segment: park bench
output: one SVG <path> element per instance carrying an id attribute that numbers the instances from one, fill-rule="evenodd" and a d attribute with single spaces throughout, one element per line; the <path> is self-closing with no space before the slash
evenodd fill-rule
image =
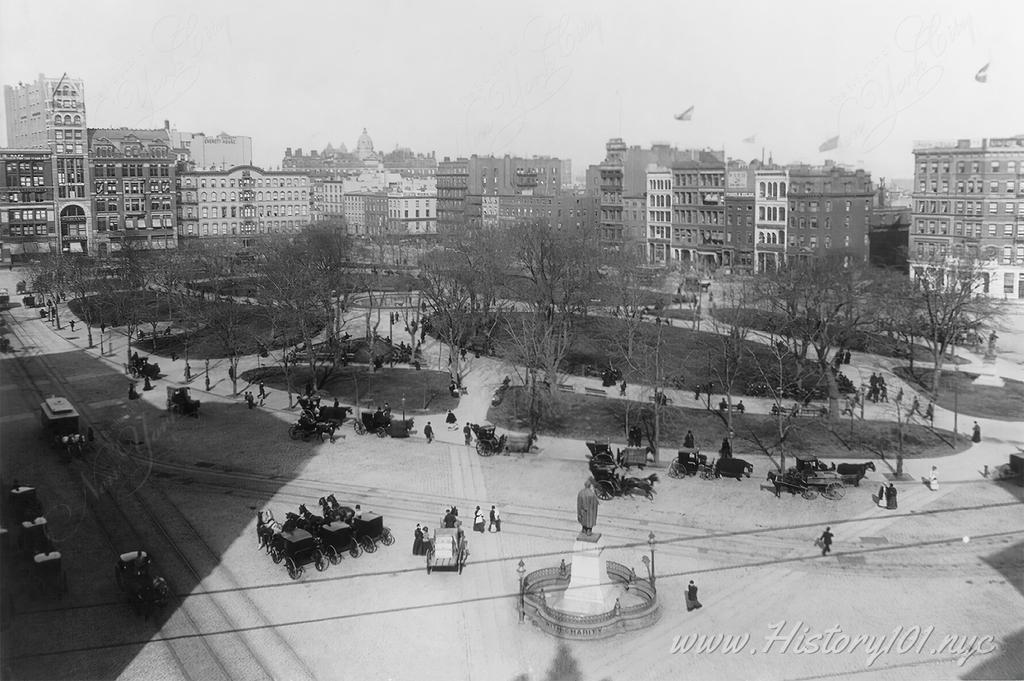
<path id="1" fill-rule="evenodd" d="M 771 407 L 771 414 L 776 417 L 780 412 L 785 415 L 808 418 L 819 417 L 827 416 L 828 412 L 827 407 L 813 406 L 805 406 L 795 410 L 791 408 L 781 408 L 776 404 Z"/>
<path id="2" fill-rule="evenodd" d="M 739 409 L 737 404 L 727 405 L 724 407 L 719 403 L 719 411 L 723 413 L 736 413 L 740 414 L 745 413 L 745 404 L 743 409 Z"/>
<path id="3" fill-rule="evenodd" d="M 575 392 L 574 386 L 571 384 L 563 384 L 558 384 L 558 389 L 562 392 L 572 393 Z"/>
<path id="4" fill-rule="evenodd" d="M 601 388 L 585 387 L 585 394 L 593 396 L 607 396 L 607 391 Z"/>

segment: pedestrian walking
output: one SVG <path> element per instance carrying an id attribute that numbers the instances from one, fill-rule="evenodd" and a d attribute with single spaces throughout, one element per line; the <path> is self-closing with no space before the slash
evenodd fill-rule
<path id="1" fill-rule="evenodd" d="M 937 470 L 937 466 L 932 465 L 928 486 L 931 491 L 937 491 L 938 489 Z"/>
<path id="2" fill-rule="evenodd" d="M 464 426 L 463 431 L 465 439 L 465 445 L 470 447 L 472 440 L 472 429 L 468 421 Z"/>
<path id="3" fill-rule="evenodd" d="M 912 401 L 911 408 L 909 415 L 911 417 L 915 415 L 920 413 L 919 408 L 919 400 L 917 395 L 915 395 Z"/>
<path id="4" fill-rule="evenodd" d="M 688 430 L 685 437 L 684 442 L 684 447 L 690 449 L 694 448 L 695 444 L 694 434 L 693 436 L 692 430 Z"/>
<path id="5" fill-rule="evenodd" d="M 139 399 L 139 395 L 137 391 L 135 382 L 133 381 L 129 383 L 128 399 L 131 400 Z"/>
<path id="6" fill-rule="evenodd" d="M 688 584 L 686 599 L 686 607 L 688 612 L 696 609 L 700 609 L 703 605 L 697 600 L 698 588 L 692 580 Z"/>
<path id="7" fill-rule="evenodd" d="M 475 510 L 473 530 L 477 532 L 484 533 L 485 531 L 485 518 L 480 506 L 477 506 Z"/>
<path id="8" fill-rule="evenodd" d="M 981 442 L 981 430 L 979 424 L 975 420 L 973 427 L 972 442 L 977 443 Z"/>
<path id="9" fill-rule="evenodd" d="M 246 404 L 247 402 L 248 409 L 252 410 L 254 407 L 254 397 L 251 391 L 246 391 L 244 397 Z"/>
<path id="10" fill-rule="evenodd" d="M 895 402 L 899 405 L 902 401 L 903 397 L 903 390 L 902 385 L 898 390 L 898 391 L 895 398 Z"/>
<path id="11" fill-rule="evenodd" d="M 926 408 L 925 414 L 925 418 L 929 421 L 930 425 L 933 425 L 934 417 L 934 404 L 930 400 Z"/>
<path id="12" fill-rule="evenodd" d="M 879 488 L 876 500 L 876 505 L 879 506 L 881 505 L 884 498 L 885 498 L 886 488 L 883 483 Z"/>
<path id="13" fill-rule="evenodd" d="M 267 396 L 265 387 L 265 383 L 262 379 L 259 383 L 259 396 L 262 402 Z M 339 406 L 336 403 L 335 406 Z"/>
<path id="14" fill-rule="evenodd" d="M 846 350 L 845 353 L 844 360 L 844 364 L 850 364 L 851 360 L 851 354 L 849 350 Z"/>
<path id="15" fill-rule="evenodd" d="M 497 532 L 501 532 L 501 521 L 499 512 L 494 504 L 492 505 L 489 514 L 488 532 L 492 531 Z"/>
<path id="16" fill-rule="evenodd" d="M 424 428 L 424 436 L 426 437 L 428 444 L 432 442 L 434 435 L 433 429 L 431 424 L 429 421 Z"/>
<path id="17" fill-rule="evenodd" d="M 894 510 L 898 508 L 897 491 L 893 483 L 891 482 L 885 492 L 886 502 L 886 508 L 889 510 Z"/>
<path id="18" fill-rule="evenodd" d="M 818 541 L 819 544 L 822 549 L 822 555 L 824 556 L 831 551 L 831 546 L 834 535 L 830 532 L 830 527 L 826 527 L 826 529 L 821 536 Z"/>
<path id="19" fill-rule="evenodd" d="M 419 523 L 417 524 L 414 533 L 413 555 L 423 555 L 423 532 Z"/>
<path id="20" fill-rule="evenodd" d="M 627 388 L 627 384 L 625 380 L 624 379 L 621 383 L 620 388 L 620 396 L 623 397 L 625 396 Z"/>
<path id="21" fill-rule="evenodd" d="M 69 320 L 70 329 L 73 333 L 75 330 L 76 321 L 73 319 Z"/>
<path id="22" fill-rule="evenodd" d="M 100 330 L 101 334 L 105 333 L 106 325 L 105 321 L 100 324 Z"/>

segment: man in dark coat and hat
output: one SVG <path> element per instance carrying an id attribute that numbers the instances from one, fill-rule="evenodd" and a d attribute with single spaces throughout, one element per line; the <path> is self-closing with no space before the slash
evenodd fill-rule
<path id="1" fill-rule="evenodd" d="M 587 480 L 583 489 L 580 490 L 577 497 L 577 510 L 578 520 L 582 527 L 583 534 L 588 535 L 592 534 L 593 528 L 596 524 L 598 509 L 598 498 L 592 487 L 592 480 Z"/>

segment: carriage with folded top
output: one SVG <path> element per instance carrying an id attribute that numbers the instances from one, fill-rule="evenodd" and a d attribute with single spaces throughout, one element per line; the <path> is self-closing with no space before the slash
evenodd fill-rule
<path id="1" fill-rule="evenodd" d="M 166 606 L 170 598 L 170 590 L 165 578 L 152 573 L 152 559 L 146 551 L 137 550 L 121 554 L 115 567 L 115 580 L 120 590 L 126 593 L 135 611 L 147 618 L 155 610 Z"/>

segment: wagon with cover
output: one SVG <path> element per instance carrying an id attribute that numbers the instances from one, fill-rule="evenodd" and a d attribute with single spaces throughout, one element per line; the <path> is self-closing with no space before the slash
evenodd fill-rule
<path id="1" fill-rule="evenodd" d="M 318 540 L 311 534 L 305 530 L 297 528 L 290 531 L 283 531 L 272 536 L 270 552 L 273 561 L 278 564 L 284 561 L 289 577 L 296 581 L 302 574 L 306 565 L 313 564 L 318 571 L 324 571 L 327 566 L 327 560 L 321 548 Z"/>
<path id="2" fill-rule="evenodd" d="M 383 516 L 370 512 L 364 512 L 359 516 L 353 517 L 351 523 L 356 540 L 368 554 L 376 551 L 378 542 L 388 546 L 394 544 L 395 540 L 389 528 L 383 526 Z"/>
<path id="3" fill-rule="evenodd" d="M 464 532 L 456 528 L 444 528 L 434 530 L 434 535 L 428 541 L 426 557 L 426 568 L 429 575 L 431 571 L 442 570 L 457 571 L 461 574 L 468 555 L 468 544 Z"/>
<path id="4" fill-rule="evenodd" d="M 781 475 L 773 471 L 769 473 L 768 479 L 775 487 L 776 495 L 782 490 L 801 494 L 804 498 L 811 499 L 815 498 L 819 493 L 824 497 L 831 500 L 839 500 L 845 496 L 845 486 L 843 476 L 819 461 L 815 455 L 796 455 L 796 466 L 790 468 Z"/>

